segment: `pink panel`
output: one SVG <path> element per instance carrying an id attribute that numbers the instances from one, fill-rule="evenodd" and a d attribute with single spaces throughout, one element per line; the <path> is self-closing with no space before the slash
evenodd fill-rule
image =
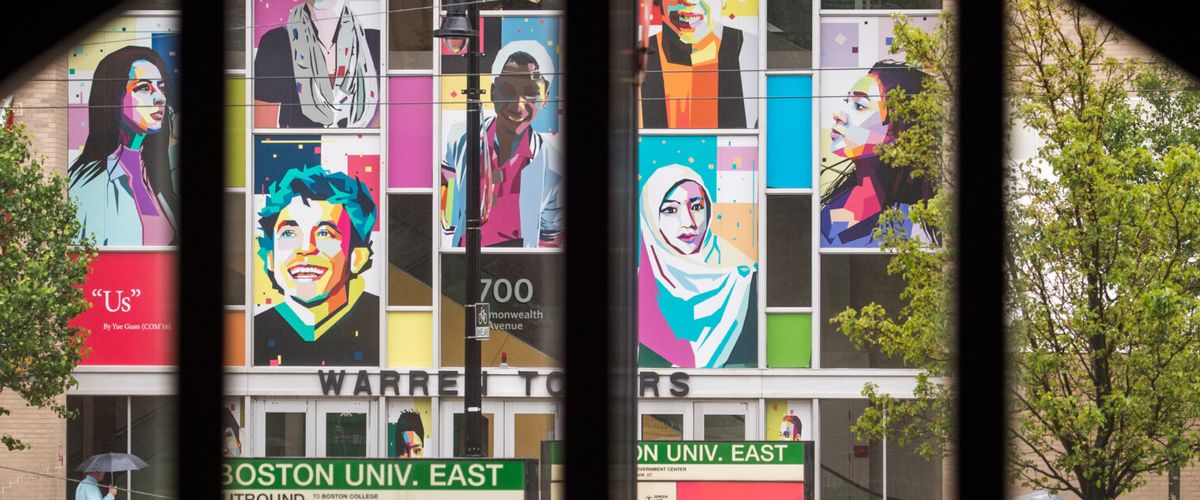
<path id="1" fill-rule="evenodd" d="M 433 160 L 433 87 L 432 76 L 391 76 L 389 82 L 388 185 L 393 188 L 431 188 L 432 184 Z"/>
<path id="2" fill-rule="evenodd" d="M 760 500 L 799 500 L 804 498 L 804 482 L 780 482 L 776 483 L 758 482 L 678 482 L 676 500 L 721 500 L 737 498 L 742 498 Z"/>
<path id="3" fill-rule="evenodd" d="M 91 353 L 81 361 L 81 365 L 174 365 L 175 324 L 176 320 L 175 251 L 127 253 L 109 252 L 100 253 L 92 264 L 88 278 L 82 288 L 92 307 L 72 320 L 71 326 L 87 328 L 90 332 L 82 346 Z"/>

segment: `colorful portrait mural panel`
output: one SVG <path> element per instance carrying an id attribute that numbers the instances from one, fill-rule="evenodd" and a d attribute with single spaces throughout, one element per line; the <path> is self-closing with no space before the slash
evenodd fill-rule
<path id="1" fill-rule="evenodd" d="M 255 126 L 262 128 L 355 128 L 378 127 L 378 110 L 380 102 L 380 44 L 381 4 L 375 0 L 254 0 L 253 18 Z"/>
<path id="2" fill-rule="evenodd" d="M 757 366 L 758 203 L 759 168 L 757 138 L 748 136 L 644 136 L 639 139 L 639 227 L 638 308 L 639 365 L 645 367 L 717 368 Z"/>
<path id="3" fill-rule="evenodd" d="M 356 135 L 276 135 L 255 137 L 254 207 L 257 219 L 254 242 L 254 326 L 253 359 L 256 366 L 350 366 L 377 365 L 379 360 L 379 275 L 373 260 L 379 257 L 379 137 Z"/>
<path id="4" fill-rule="evenodd" d="M 640 29 L 649 29 L 646 78 L 640 89 L 640 128 L 756 128 L 758 123 L 756 98 L 758 94 L 758 0 L 641 0 L 653 3 L 647 10 L 650 17 L 642 22 Z"/>
<path id="5" fill-rule="evenodd" d="M 432 432 L 435 428 L 432 424 L 431 400 L 427 398 L 414 398 L 412 399 L 390 399 L 388 405 L 387 440 L 387 456 L 399 458 L 423 458 L 433 455 Z"/>
<path id="6" fill-rule="evenodd" d="M 485 89 L 480 138 L 484 166 L 481 180 L 482 234 L 481 245 L 487 247 L 560 247 L 563 241 L 565 217 L 561 195 L 563 163 L 558 134 L 561 124 L 559 19 L 552 17 L 489 17 L 482 20 L 482 35 L 485 54 L 480 62 L 485 74 L 480 76 L 481 88 Z M 466 64 L 462 56 L 443 55 L 440 97 L 442 122 L 440 159 L 441 169 L 440 181 L 442 246 L 465 246 L 466 179 L 468 139 L 464 96 Z"/>
<path id="7" fill-rule="evenodd" d="M 237 399 L 229 398 L 224 401 L 221 411 L 222 443 L 222 457 L 239 457 L 247 454 L 246 444 L 243 440 L 245 416 L 242 406 L 242 402 Z"/>
<path id="8" fill-rule="evenodd" d="M 768 399 L 766 403 L 765 426 L 766 431 L 765 436 L 767 440 L 778 441 L 812 441 L 812 403 L 808 400 L 780 400 Z"/>
<path id="9" fill-rule="evenodd" d="M 68 159 L 69 195 L 76 200 L 84 234 L 94 236 L 98 247 L 166 246 L 177 243 L 178 188 L 177 184 L 175 114 L 178 102 L 178 21 L 173 16 L 118 17 L 73 48 L 68 57 Z"/>
<path id="10" fill-rule="evenodd" d="M 884 223 L 884 211 L 895 207 L 905 216 L 898 226 L 908 237 L 933 242 L 937 236 L 907 217 L 910 207 L 931 197 L 935 188 L 928 180 L 914 177 L 909 169 L 896 168 L 879 158 L 880 148 L 895 139 L 907 125 L 888 114 L 888 93 L 898 88 L 910 95 L 921 92 L 926 73 L 903 62 L 903 54 L 890 54 L 894 22 L 889 16 L 828 19 L 822 23 L 821 65 L 828 70 L 822 75 L 822 84 L 829 94 L 841 97 L 821 99 L 820 244 L 821 248 L 878 248 L 882 241 L 875 233 Z M 931 30 L 936 21 L 935 17 L 911 18 L 912 25 Z"/>

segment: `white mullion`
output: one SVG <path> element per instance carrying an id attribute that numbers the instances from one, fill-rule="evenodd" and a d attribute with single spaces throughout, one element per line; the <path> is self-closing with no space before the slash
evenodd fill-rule
<path id="1" fill-rule="evenodd" d="M 820 310 L 821 299 L 820 200 L 821 144 L 819 138 L 821 127 L 820 115 L 823 102 L 819 99 L 814 99 L 812 110 L 812 124 L 817 133 L 811 134 L 811 169 L 812 183 L 810 223 L 811 233 L 810 277 L 811 297 L 811 355 L 810 366 L 814 369 L 821 369 L 821 331 Z M 816 14 L 820 11 L 821 0 L 813 0 L 812 29 L 812 59 L 811 64 L 813 71 L 811 86 L 813 95 L 821 95 L 821 67 L 820 54 L 821 24 L 822 16 Z M 820 500 L 820 491 L 818 487 L 816 499 Z M 820 473 L 818 469 L 816 474 L 819 482 Z"/>
<path id="2" fill-rule="evenodd" d="M 768 168 L 767 159 L 767 98 L 766 78 L 760 73 L 755 75 L 759 99 L 756 104 L 758 109 L 757 134 L 757 146 L 756 150 L 758 165 L 756 173 L 758 210 L 757 217 L 758 275 L 757 290 L 758 302 L 755 306 L 757 317 L 757 366 L 761 369 L 767 368 L 767 333 L 766 316 L 768 256 L 766 251 L 767 237 L 766 231 L 768 202 L 766 195 Z M 767 69 L 767 0 L 759 0 L 758 5 L 758 69 Z"/>
<path id="3" fill-rule="evenodd" d="M 378 354 L 377 366 L 383 368 L 389 367 L 389 325 L 387 308 L 390 298 L 388 277 L 390 238 L 389 184 L 390 140 L 389 113 L 390 109 L 390 79 L 387 75 L 391 53 L 388 34 L 390 26 L 389 0 L 378 0 L 383 18 L 380 23 L 380 82 L 378 91 L 381 103 L 378 110 L 379 124 L 379 151 L 380 165 L 378 165 L 381 191 L 379 197 L 377 218 L 380 228 L 379 244 L 384 264 L 380 269 L 379 287 L 378 294 L 380 298 L 377 314 L 378 334 L 377 342 Z"/>
<path id="4" fill-rule="evenodd" d="M 692 128 L 677 128 L 673 129 L 661 128 L 643 128 L 637 130 L 640 137 L 649 136 L 749 136 L 758 137 L 761 132 L 761 127 L 758 129 L 714 129 Z M 757 99 L 763 101 L 766 99 Z"/>
<path id="5" fill-rule="evenodd" d="M 820 399 L 812 399 L 810 406 L 811 410 L 810 418 L 812 430 L 813 454 L 814 487 L 816 500 L 821 500 L 821 444 L 822 440 L 820 439 L 821 431 L 820 406 Z M 821 0 L 814 0 L 818 2 Z"/>
<path id="6" fill-rule="evenodd" d="M 132 406 L 131 401 L 132 397 L 128 396 L 124 397 L 126 402 L 126 433 L 127 439 L 126 448 L 126 452 L 131 454 L 133 453 L 132 446 Z M 132 491 L 132 479 L 133 471 L 129 471 L 126 477 L 126 491 Z"/>
<path id="7" fill-rule="evenodd" d="M 244 267 L 246 274 L 243 285 L 243 302 L 247 308 L 243 318 L 244 326 L 243 350 L 245 358 L 243 366 L 254 366 L 253 319 L 255 311 L 253 300 L 253 284 L 255 273 L 253 247 L 256 221 L 255 217 L 253 189 L 254 171 L 254 123 L 256 108 L 254 104 L 254 81 L 253 58 L 255 51 L 253 44 L 253 27 L 256 23 L 253 14 L 254 0 L 246 0 L 244 4 L 245 28 L 243 33 L 245 50 L 243 55 L 245 70 L 247 77 L 243 90 L 243 100 L 247 105 L 243 111 L 245 124 L 242 141 L 244 141 L 243 154 L 244 185 L 247 195 L 243 198 L 245 227 L 242 235 L 244 239 Z M 265 454 L 265 449 L 255 451 Z"/>
<path id="8" fill-rule="evenodd" d="M 431 299 L 432 313 L 430 333 L 431 337 L 432 357 L 430 367 L 435 374 L 441 367 L 441 313 L 442 309 L 440 244 L 442 236 L 440 205 L 440 190 L 434 188 L 440 187 L 441 138 L 442 134 L 441 117 L 441 105 L 436 103 L 440 99 L 442 83 L 441 79 L 442 61 L 440 40 L 435 40 L 431 53 L 433 74 L 431 76 L 431 122 L 433 126 L 429 182 L 431 193 L 430 206 L 432 233 L 432 241 L 426 242 L 430 246 L 431 256 Z M 439 440 L 441 435 L 441 421 L 436 419 L 439 401 L 435 398 L 431 398 L 431 424 L 439 431 L 434 434 Z M 430 17 L 434 29 L 439 28 L 442 0 L 433 0 L 434 14 Z M 426 446 L 427 452 L 430 447 Z"/>
<path id="9" fill-rule="evenodd" d="M 400 187 L 399 187 L 391 187 L 386 189 L 386 194 L 433 194 L 434 190 L 431 188 Z"/>
<path id="10" fill-rule="evenodd" d="M 766 190 L 766 195 L 812 195 L 814 191 L 812 188 L 772 188 L 768 187 Z"/>

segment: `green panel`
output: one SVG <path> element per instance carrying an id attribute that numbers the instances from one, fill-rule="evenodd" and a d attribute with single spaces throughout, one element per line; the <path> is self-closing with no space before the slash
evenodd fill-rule
<path id="1" fill-rule="evenodd" d="M 767 367 L 772 368 L 811 368 L 812 336 L 812 325 L 811 314 L 804 313 L 800 314 L 767 314 Z"/>
<path id="2" fill-rule="evenodd" d="M 226 75 L 226 82 L 226 133 L 226 187 L 245 187 L 246 145 L 246 102 L 245 98 L 246 80 L 242 75 Z"/>

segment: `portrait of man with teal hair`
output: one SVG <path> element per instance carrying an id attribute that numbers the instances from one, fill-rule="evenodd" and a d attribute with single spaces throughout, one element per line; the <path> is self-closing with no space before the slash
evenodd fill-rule
<path id="1" fill-rule="evenodd" d="M 273 288 L 284 296 L 280 302 L 256 315 L 254 321 L 254 365 L 333 366 L 378 365 L 379 297 L 364 291 L 360 277 L 372 264 L 371 234 L 376 221 L 376 205 L 364 183 L 343 173 L 326 171 L 321 165 L 287 170 L 281 178 L 268 186 L 265 203 L 259 213 L 258 255 Z"/>

